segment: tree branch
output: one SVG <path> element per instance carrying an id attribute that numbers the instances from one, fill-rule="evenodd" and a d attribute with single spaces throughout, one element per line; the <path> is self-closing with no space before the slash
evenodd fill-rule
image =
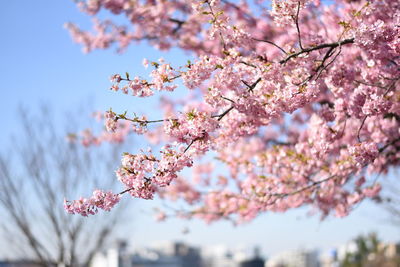
<path id="1" fill-rule="evenodd" d="M 342 45 L 355 43 L 354 42 L 354 38 L 350 38 L 352 39 L 345 39 L 345 40 L 332 43 L 328 43 L 303 49 L 295 53 L 290 55 L 286 58 L 280 61 L 279 62 L 279 63 L 284 64 L 287 62 L 291 59 L 296 57 L 302 54 L 311 52 L 313 51 L 322 49 L 327 48 L 335 48 Z"/>

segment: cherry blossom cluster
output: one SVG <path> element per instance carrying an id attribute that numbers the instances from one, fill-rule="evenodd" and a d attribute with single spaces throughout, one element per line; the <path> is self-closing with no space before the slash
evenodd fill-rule
<path id="1" fill-rule="evenodd" d="M 122 78 L 120 74 L 113 75 L 110 79 L 113 84 L 110 88 L 115 91 L 121 90 L 123 93 L 128 94 L 130 91 L 132 95 L 142 97 L 146 97 L 150 96 L 154 94 L 152 88 L 158 91 L 166 90 L 167 91 L 172 91 L 178 86 L 173 84 L 168 84 L 175 80 L 179 74 L 172 68 L 170 64 L 165 63 L 163 59 L 159 59 L 160 64 L 153 61 L 155 68 L 150 75 L 152 79 L 150 82 L 137 76 L 132 79 L 129 78 L 129 73 L 126 74 L 126 78 Z M 120 83 L 123 81 L 127 83 L 121 87 Z"/>
<path id="2" fill-rule="evenodd" d="M 115 131 L 117 128 L 117 118 L 115 113 L 111 110 L 105 112 L 105 126 L 107 130 L 107 131 L 111 132 L 115 132 Z"/>
<path id="3" fill-rule="evenodd" d="M 80 137 L 84 145 L 98 144 L 103 141 L 121 142 L 130 134 L 142 134 L 151 143 L 164 144 L 157 154 L 148 150 L 135 154 L 125 153 L 116 174 L 124 187 L 122 192 L 138 198 L 151 199 L 157 195 L 165 200 L 187 202 L 188 210 L 175 212 L 182 218 L 200 218 L 210 222 L 226 218 L 236 223 L 250 220 L 265 212 L 280 212 L 306 205 L 323 218 L 331 214 L 341 217 L 349 214 L 356 205 L 366 198 L 378 199 L 381 186 L 377 177 L 400 165 L 400 3 L 396 0 L 337 0 L 331 3 L 315 0 L 273 0 L 271 6 L 263 0 L 254 2 L 221 0 L 213 1 L 178 0 L 170 1 L 81 0 L 78 7 L 93 17 L 103 10 L 126 17 L 129 23 L 120 26 L 110 21 L 95 20 L 93 32 L 84 31 L 71 23 L 67 26 L 76 42 L 82 44 L 87 51 L 108 48 L 116 43 L 120 52 L 135 41 L 145 41 L 159 49 L 179 48 L 195 58 L 175 67 L 161 59 L 157 61 L 143 60 L 144 67 L 152 66 L 148 78 L 137 77 L 131 78 L 128 73 L 111 76 L 112 90 L 140 97 L 152 96 L 161 91 L 170 92 L 179 87 L 187 87 L 189 96 L 179 100 L 162 98 L 160 108 L 164 114 L 162 118 L 149 119 L 145 116 L 128 117 L 127 112 L 119 114 L 109 110 L 103 114 L 106 131 L 96 136 L 86 129 Z M 93 201 L 83 199 L 67 203 L 66 209 L 83 215 L 92 214 L 97 206 Z M 158 219 L 163 220 L 169 216 L 168 211 L 159 211 Z"/>
<path id="4" fill-rule="evenodd" d="M 97 213 L 98 209 L 102 209 L 106 211 L 110 211 L 120 200 L 120 194 L 115 194 L 111 191 L 107 192 L 100 190 L 95 190 L 90 198 L 81 198 L 78 200 L 70 201 L 64 200 L 64 207 L 67 212 L 71 214 L 75 214 L 77 213 L 83 216 L 93 215 Z"/>
<path id="5" fill-rule="evenodd" d="M 278 26 L 283 26 L 288 24 L 292 24 L 296 23 L 296 20 L 298 16 L 299 11 L 304 8 L 305 4 L 312 1 L 308 0 L 273 0 L 272 2 L 272 6 L 271 15 Z"/>
<path id="6" fill-rule="evenodd" d="M 146 199 L 152 199 L 157 187 L 164 187 L 170 184 L 177 177 L 177 173 L 186 167 L 191 167 L 193 159 L 182 151 L 182 147 L 174 147 L 167 145 L 160 150 L 161 157 L 157 158 L 151 154 L 151 150 L 147 153 L 134 155 L 127 153 L 123 156 L 121 167 L 116 172 L 118 180 L 125 185 L 128 193 L 135 197 L 138 197 Z"/>
<path id="7" fill-rule="evenodd" d="M 170 120 L 165 123 L 164 131 L 167 135 L 175 139 L 179 142 L 188 144 L 195 140 L 200 140 L 204 141 L 209 138 L 207 133 L 214 132 L 217 127 L 218 127 L 218 123 L 216 119 L 212 118 L 212 115 L 205 112 L 200 112 L 194 109 L 186 113 L 177 120 Z"/>
<path id="8" fill-rule="evenodd" d="M 362 143 L 353 145 L 355 146 L 349 147 L 349 151 L 350 153 L 353 157 L 356 162 L 362 166 L 374 161 L 377 156 L 379 155 L 379 151 L 377 146 L 375 143 L 371 142 L 367 143 L 366 142 Z"/>

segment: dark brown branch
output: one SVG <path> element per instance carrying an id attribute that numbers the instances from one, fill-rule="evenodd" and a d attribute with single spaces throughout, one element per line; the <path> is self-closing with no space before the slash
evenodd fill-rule
<path id="1" fill-rule="evenodd" d="M 226 97 L 222 96 L 221 97 L 221 98 L 228 101 L 232 103 L 236 103 L 234 101 Z"/>
<path id="2" fill-rule="evenodd" d="M 380 84 L 373 84 L 369 83 L 359 80 L 354 80 L 356 83 L 368 86 L 375 87 L 383 89 L 387 89 L 387 87 Z"/>
<path id="3" fill-rule="evenodd" d="M 257 68 L 257 66 L 253 64 L 243 61 L 240 61 L 240 63 L 241 63 L 248 66 L 255 68 Z"/>
<path id="4" fill-rule="evenodd" d="M 181 29 L 182 25 L 186 22 L 184 21 L 172 18 L 167 19 L 171 22 L 173 22 L 177 24 L 176 28 L 173 29 L 173 34 L 177 33 L 180 29 Z"/>
<path id="5" fill-rule="evenodd" d="M 285 197 L 298 194 L 312 188 L 320 184 L 328 181 L 338 176 L 335 174 L 333 175 L 332 175 L 320 180 L 312 182 L 312 183 L 299 189 L 288 193 L 280 194 L 273 194 L 273 196 L 278 196 L 280 198 L 285 198 Z"/>
<path id="6" fill-rule="evenodd" d="M 131 188 L 129 188 L 122 191 L 118 193 L 118 195 L 122 195 L 134 189 L 133 187 Z"/>
<path id="7" fill-rule="evenodd" d="M 379 149 L 379 153 L 381 153 L 385 150 L 390 146 L 395 144 L 400 141 L 400 138 L 396 138 L 398 139 L 395 139 L 385 145 L 381 148 Z"/>
<path id="8" fill-rule="evenodd" d="M 287 55 L 288 54 L 282 47 L 271 41 L 263 39 L 251 38 L 255 41 L 264 42 L 270 44 L 274 46 L 284 53 L 285 54 Z"/>
<path id="9" fill-rule="evenodd" d="M 330 47 L 330 48 L 326 53 L 323 59 L 322 60 L 321 64 L 317 67 L 316 71 L 317 75 L 321 70 L 321 74 L 325 66 L 324 65 L 327 59 L 332 56 L 332 55 L 334 51 L 335 47 Z"/>
<path id="10" fill-rule="evenodd" d="M 326 48 L 335 48 L 342 45 L 355 43 L 354 42 L 354 38 L 350 38 L 352 39 L 345 39 L 345 40 L 332 43 L 321 44 L 321 45 L 311 47 L 300 50 L 300 51 L 290 55 L 286 58 L 280 61 L 279 62 L 279 63 L 283 64 L 287 62 L 291 59 L 296 57 L 302 54 L 307 53 L 318 50 Z"/>
<path id="11" fill-rule="evenodd" d="M 252 92 L 253 90 L 256 86 L 261 80 L 261 78 L 258 78 L 253 84 L 249 85 L 246 81 L 242 80 L 241 79 L 242 83 L 244 83 L 248 88 L 248 92 Z"/>

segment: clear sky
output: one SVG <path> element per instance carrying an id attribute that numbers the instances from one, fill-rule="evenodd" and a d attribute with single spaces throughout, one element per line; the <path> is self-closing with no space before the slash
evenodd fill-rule
<path id="1" fill-rule="evenodd" d="M 0 113 L 2 117 L 0 136 L 0 147 L 5 147 L 10 134 L 15 133 L 18 123 L 14 115 L 20 104 L 36 109 L 41 103 L 50 103 L 55 110 L 66 111 L 73 109 L 84 103 L 92 102 L 93 110 L 105 110 L 112 106 L 115 111 L 131 110 L 138 113 L 145 112 L 150 116 L 157 116 L 154 100 L 145 100 L 119 94 L 106 89 L 110 86 L 109 79 L 110 74 L 129 72 L 133 75 L 144 73 L 141 64 L 143 57 L 155 60 L 162 56 L 178 64 L 188 57 L 176 51 L 163 54 L 143 44 L 131 47 L 122 55 L 116 54 L 114 50 L 98 51 L 85 55 L 81 52 L 81 47 L 73 43 L 63 24 L 70 21 L 87 28 L 90 24 L 90 18 L 79 12 L 72 0 L 14 0 L 4 2 L 0 10 L 0 75 L 1 79 L 0 90 Z M 162 223 L 155 223 L 151 215 L 151 208 L 160 204 L 159 202 L 139 201 L 131 201 L 131 209 L 134 214 L 132 223 L 119 235 L 129 238 L 136 246 L 146 245 L 158 240 L 183 240 L 200 245 L 225 244 L 232 247 L 260 245 L 264 252 L 269 254 L 289 249 L 302 248 L 327 248 L 344 243 L 359 234 L 374 231 L 378 232 L 380 238 L 387 241 L 400 241 L 400 227 L 392 227 L 387 220 L 387 214 L 372 203 L 364 202 L 349 217 L 342 219 L 330 217 L 321 222 L 317 216 L 308 216 L 308 208 L 302 209 L 281 214 L 265 214 L 247 225 L 235 227 L 225 222 L 208 225 L 198 221 L 184 221 L 175 219 Z M 182 230 L 187 227 L 190 233 L 182 234 Z"/>

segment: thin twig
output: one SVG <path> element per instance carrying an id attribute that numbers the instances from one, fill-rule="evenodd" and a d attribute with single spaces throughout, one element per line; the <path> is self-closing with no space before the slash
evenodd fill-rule
<path id="1" fill-rule="evenodd" d="M 241 63 L 248 66 L 255 68 L 257 68 L 257 66 L 253 64 L 243 61 L 240 61 L 240 63 Z"/>
<path id="2" fill-rule="evenodd" d="M 300 0 L 298 3 L 297 12 L 295 17 L 295 21 L 297 32 L 299 45 L 301 50 L 303 50 L 303 46 L 302 45 L 300 29 L 298 21 L 299 20 L 300 4 Z"/>
<path id="3" fill-rule="evenodd" d="M 222 96 L 221 97 L 221 98 L 228 101 L 232 103 L 236 103 L 234 101 L 226 97 Z"/>
<path id="4" fill-rule="evenodd" d="M 191 141 L 187 147 L 185 149 L 183 153 L 186 153 L 193 144 L 195 142 L 202 139 L 203 138 L 196 138 L 192 140 Z"/>
<path id="5" fill-rule="evenodd" d="M 382 84 L 373 84 L 358 80 L 354 80 L 356 83 L 368 86 L 375 87 L 383 89 L 387 89 L 387 87 L 385 86 L 380 85 Z"/>
<path id="6" fill-rule="evenodd" d="M 359 143 L 360 142 L 361 144 L 360 133 L 368 116 L 366 115 L 363 119 L 357 133 L 357 138 Z"/>
<path id="7" fill-rule="evenodd" d="M 271 41 L 263 39 L 251 38 L 256 41 L 263 42 L 270 44 L 274 46 L 284 53 L 285 54 L 287 55 L 288 54 L 282 47 Z"/>
<path id="8" fill-rule="evenodd" d="M 216 22 L 217 20 L 217 16 L 216 16 L 212 7 L 208 0 L 205 1 L 205 2 L 208 6 L 210 10 L 210 12 L 213 18 L 213 21 Z M 226 50 L 227 52 L 227 48 L 226 43 L 222 34 L 220 30 L 219 33 L 219 35 L 225 52 Z"/>

